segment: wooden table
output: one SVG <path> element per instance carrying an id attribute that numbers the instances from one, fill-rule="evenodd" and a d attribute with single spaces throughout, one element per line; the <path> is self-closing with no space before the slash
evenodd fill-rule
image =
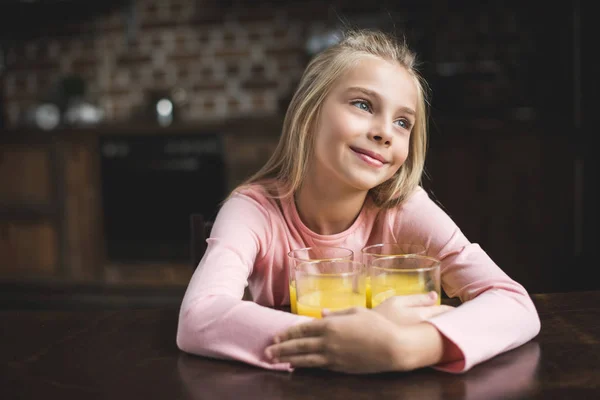
<path id="1" fill-rule="evenodd" d="M 316 370 L 304 370 L 291 373 L 267 371 L 236 362 L 213 360 L 184 354 L 177 349 L 175 339 L 178 312 L 177 308 L 97 311 L 0 311 L 0 398 L 5 399 L 238 399 L 435 399 L 600 399 L 600 291 L 532 295 L 542 318 L 542 331 L 535 339 L 521 347 L 477 366 L 465 374 L 453 375 L 428 368 L 407 373 L 390 373 L 367 376 L 347 375 Z"/>

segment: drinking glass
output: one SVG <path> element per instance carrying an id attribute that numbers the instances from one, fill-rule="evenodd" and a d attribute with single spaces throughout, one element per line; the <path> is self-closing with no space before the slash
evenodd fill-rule
<path id="1" fill-rule="evenodd" d="M 363 263 L 347 260 L 321 260 L 298 263 L 294 270 L 295 276 L 297 299 L 297 314 L 321 319 L 324 308 L 334 311 L 354 307 L 366 307 L 366 269 Z"/>
<path id="2" fill-rule="evenodd" d="M 353 260 L 354 253 L 351 249 L 340 247 L 314 246 L 304 248 L 294 249 L 288 253 L 288 257 L 290 258 L 288 275 L 289 281 L 290 305 L 292 313 L 297 314 L 296 305 L 296 301 L 297 297 L 294 270 L 297 265 L 302 262 L 311 261 Z"/>
<path id="3" fill-rule="evenodd" d="M 362 257 L 362 262 L 368 267 L 373 259 L 377 257 L 411 254 L 425 255 L 426 249 L 423 245 L 411 243 L 379 243 L 364 247 L 361 251 Z M 367 307 L 372 309 L 371 298 L 371 290 L 370 279 L 368 276 L 367 281 Z"/>
<path id="4" fill-rule="evenodd" d="M 389 297 L 407 295 L 426 293 L 434 290 L 438 295 L 437 305 L 441 304 L 441 283 L 440 268 L 441 262 L 437 259 L 423 255 L 415 254 L 406 254 L 381 257 L 375 257 L 367 268 L 370 279 L 371 295 L 371 307 L 373 308 L 380 304 Z"/>

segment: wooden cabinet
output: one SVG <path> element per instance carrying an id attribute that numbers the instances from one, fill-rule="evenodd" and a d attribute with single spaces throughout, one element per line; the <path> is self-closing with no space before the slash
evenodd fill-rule
<path id="1" fill-rule="evenodd" d="M 54 162 L 56 158 L 56 149 L 51 142 L 29 146 L 19 143 L 4 144 L 0 149 L 0 254 L 2 266 L 0 273 L 6 276 L 51 276 L 59 272 L 59 230 L 54 228 L 58 224 L 58 203 L 54 186 Z"/>
<path id="2" fill-rule="evenodd" d="M 0 274 L 0 281 L 22 283 L 41 281 L 80 284 L 151 286 L 185 286 L 191 275 L 191 266 L 182 263 L 174 264 L 131 265 L 111 264 L 106 258 L 104 248 L 98 138 L 98 132 L 74 131 L 48 133 L 21 131 L 3 139 L 0 154 Z"/>
<path id="3" fill-rule="evenodd" d="M 232 189 L 259 168 L 268 158 L 277 144 L 281 122 L 277 117 L 249 122 L 232 120 L 228 124 L 169 128 L 125 126 L 88 129 L 72 129 L 49 132 L 19 130 L 0 137 L 0 284 L 56 283 L 79 285 L 90 284 L 115 287 L 185 288 L 193 272 L 191 260 L 127 262 L 112 260 L 107 255 L 104 221 L 101 167 L 101 138 L 105 135 L 195 135 L 204 130 L 221 132 L 224 136 L 228 189 Z"/>
<path id="4" fill-rule="evenodd" d="M 0 214 L 2 218 L 0 225 L 0 245 L 2 257 L 0 264 L 0 278 L 20 281 L 44 279 L 78 281 L 93 280 L 96 276 L 98 257 L 98 204 L 94 203 L 97 179 L 93 169 L 94 138 L 74 137 L 37 133 L 18 132 L 22 135 L 15 135 L 3 140 L 0 152 Z"/>

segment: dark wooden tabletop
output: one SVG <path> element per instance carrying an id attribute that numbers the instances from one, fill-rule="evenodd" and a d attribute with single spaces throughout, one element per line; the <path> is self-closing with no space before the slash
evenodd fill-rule
<path id="1" fill-rule="evenodd" d="M 8 399 L 234 399 L 421 399 L 600 399 L 600 291 L 532 295 L 542 319 L 542 332 L 531 342 L 479 365 L 466 373 L 455 375 L 427 368 L 407 373 L 389 373 L 373 375 L 347 375 L 317 370 L 298 370 L 292 373 L 267 371 L 236 362 L 213 360 L 184 354 L 177 349 L 175 341 L 177 308 L 97 311 L 0 311 L 0 398 Z"/>

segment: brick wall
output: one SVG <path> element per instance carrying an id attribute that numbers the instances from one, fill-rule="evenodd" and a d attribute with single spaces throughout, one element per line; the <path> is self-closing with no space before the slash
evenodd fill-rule
<path id="1" fill-rule="evenodd" d="M 177 91 L 181 104 L 178 116 L 185 121 L 219 119 L 230 116 L 267 115 L 278 113 L 280 100 L 289 96 L 306 63 L 305 42 L 310 33 L 326 29 L 326 13 L 314 12 L 321 7 L 317 2 L 260 2 L 261 6 L 251 6 L 252 2 L 224 2 L 204 0 L 137 0 L 132 11 L 119 6 L 81 23 L 57 23 L 47 35 L 18 42 L 9 47 L 6 56 L 7 69 L 2 87 L 8 126 L 15 126 L 27 108 L 47 96 L 61 77 L 75 73 L 85 79 L 89 99 L 103 108 L 108 122 L 133 119 L 144 106 L 150 94 L 157 91 Z"/>
<path id="2" fill-rule="evenodd" d="M 526 2 L 511 1 L 509 7 L 481 3 L 476 7 L 462 9 L 443 0 L 359 2 L 351 0 L 120 0 L 89 0 L 89 6 L 117 2 L 118 7 L 107 7 L 83 22 L 65 22 L 65 18 L 49 18 L 48 29 L 37 27 L 38 37 L 11 43 L 6 56 L 7 69 L 1 87 L 8 125 L 15 125 L 27 107 L 45 96 L 62 76 L 73 74 L 82 75 L 88 86 L 89 99 L 103 108 L 108 121 L 125 121 L 137 117 L 154 92 L 176 90 L 182 101 L 177 115 L 184 121 L 203 121 L 233 117 L 281 114 L 307 61 L 305 47 L 310 34 L 324 31 L 343 22 L 404 32 L 424 63 L 422 71 L 434 88 L 434 101 L 436 108 L 448 113 L 497 114 L 503 117 L 505 108 L 517 114 L 545 96 L 536 94 L 534 84 L 537 64 L 536 45 L 544 36 L 535 23 L 539 16 L 535 7 Z M 67 21 L 80 21 L 72 16 Z"/>

